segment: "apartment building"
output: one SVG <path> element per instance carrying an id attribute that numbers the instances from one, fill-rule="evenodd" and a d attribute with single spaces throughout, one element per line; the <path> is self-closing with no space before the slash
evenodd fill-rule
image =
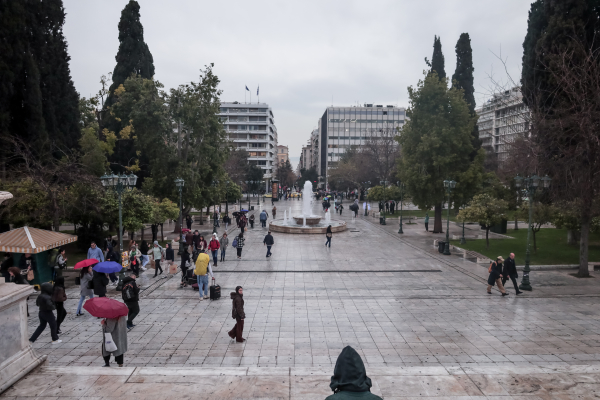
<path id="1" fill-rule="evenodd" d="M 519 87 L 515 87 L 510 90 L 495 94 L 480 107 L 476 111 L 479 117 L 478 122 L 479 137 L 482 142 L 482 146 L 486 151 L 488 155 L 497 159 L 498 163 L 502 163 L 507 158 L 511 143 L 518 137 L 528 135 L 530 126 L 530 113 L 528 108 L 523 102 L 523 98 Z"/>
<path id="2" fill-rule="evenodd" d="M 277 163 L 277 142 L 278 138 L 272 110 L 267 103 L 254 103 L 222 102 L 219 116 L 224 125 L 230 141 L 238 148 L 243 148 L 248 151 L 250 164 L 256 165 L 262 168 L 265 174 L 264 179 L 266 180 L 271 178 Z"/>
<path id="3" fill-rule="evenodd" d="M 277 159 L 278 165 L 282 165 L 286 163 L 289 159 L 289 151 L 288 146 L 281 145 L 277 145 Z"/>

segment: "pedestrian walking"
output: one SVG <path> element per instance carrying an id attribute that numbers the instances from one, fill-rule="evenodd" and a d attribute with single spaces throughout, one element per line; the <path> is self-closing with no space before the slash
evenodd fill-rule
<path id="1" fill-rule="evenodd" d="M 255 218 L 254 214 L 252 214 L 249 219 L 249 221 L 251 229 L 255 228 L 254 227 Z"/>
<path id="2" fill-rule="evenodd" d="M 344 208 L 342 204 L 340 204 L 339 207 L 339 213 L 341 217 L 342 213 L 342 212 Z"/>
<path id="3" fill-rule="evenodd" d="M 200 235 L 199 238 L 197 248 L 198 251 L 207 251 L 208 245 L 208 244 L 203 235 Z"/>
<path id="4" fill-rule="evenodd" d="M 380 214 L 383 210 L 384 206 L 383 201 L 380 201 L 378 204 L 379 212 Z"/>
<path id="5" fill-rule="evenodd" d="M 66 317 L 67 313 L 64 307 L 64 303 L 67 299 L 67 296 L 65 292 L 64 281 L 64 277 L 60 276 L 61 277 L 57 277 L 53 287 L 52 300 L 54 303 L 57 311 L 56 320 L 57 334 L 61 334 L 60 326 Z"/>
<path id="6" fill-rule="evenodd" d="M 332 233 L 332 228 L 330 224 L 327 228 L 326 233 L 326 241 L 325 246 L 327 247 L 328 245 L 330 249 L 331 245 Z"/>
<path id="7" fill-rule="evenodd" d="M 127 316 L 122 316 L 118 318 L 106 318 L 101 321 L 102 329 L 102 355 L 105 362 L 104 367 L 110 367 L 110 356 L 113 355 L 119 367 L 123 367 L 124 363 L 124 355 L 127 350 Z M 110 351 L 106 349 L 106 341 L 107 333 L 116 347 L 116 350 Z"/>
<path id="8" fill-rule="evenodd" d="M 371 393 L 370 389 L 372 385 L 371 379 L 366 374 L 366 370 L 363 362 L 359 354 L 350 346 L 346 346 L 339 355 L 336 362 L 333 375 L 331 378 L 330 388 L 335 393 L 324 400 L 346 400 L 351 399 L 374 400 L 382 400 L 382 398 Z"/>
<path id="9" fill-rule="evenodd" d="M 228 226 L 231 222 L 231 219 L 228 214 L 225 214 L 223 217 L 223 221 L 225 225 L 225 230 L 229 229 L 228 228 Z"/>
<path id="10" fill-rule="evenodd" d="M 259 219 L 261 223 L 261 227 L 266 227 L 267 215 L 266 211 L 265 210 L 261 210 L 263 211 L 260 214 Z"/>
<path id="11" fill-rule="evenodd" d="M 385 212 L 388 213 L 389 213 L 389 202 L 386 201 L 385 204 Z"/>
<path id="12" fill-rule="evenodd" d="M 104 255 L 101 249 L 97 247 L 96 242 L 92 241 L 88 250 L 87 255 L 87 259 L 92 259 L 92 258 L 96 259 L 100 262 L 106 261 L 105 260 Z"/>
<path id="13" fill-rule="evenodd" d="M 198 250 L 200 242 L 200 238 L 199 231 L 197 230 L 195 230 L 192 236 L 192 242 L 195 250 Z M 202 219 L 202 216 L 201 217 Z"/>
<path id="14" fill-rule="evenodd" d="M 424 222 L 425 228 L 428 233 L 428 230 L 429 216 L 427 212 L 426 211 Z"/>
<path id="15" fill-rule="evenodd" d="M 133 321 L 135 317 L 139 314 L 140 310 L 139 305 L 139 295 L 140 289 L 137 285 L 136 280 L 137 276 L 133 274 L 123 279 L 122 298 L 124 302 L 127 306 L 129 311 L 127 321 L 127 328 L 130 329 L 134 327 Z"/>
<path id="16" fill-rule="evenodd" d="M 109 283 L 109 279 L 106 273 L 100 273 L 96 271 L 93 271 L 92 283 L 93 287 L 93 294 L 99 297 L 106 297 L 107 288 L 106 288 Z"/>
<path id="17" fill-rule="evenodd" d="M 8 269 L 7 273 L 9 278 L 8 282 L 10 283 L 21 284 L 28 284 L 25 279 L 23 275 L 21 274 L 21 270 L 17 267 L 11 266 L 13 267 L 8 268 Z"/>
<path id="18" fill-rule="evenodd" d="M 395 207 L 395 203 L 394 201 L 390 201 L 390 214 L 394 214 Z"/>
<path id="19" fill-rule="evenodd" d="M 277 212 L 276 206 L 273 206 L 272 211 L 273 219 L 277 218 L 276 217 L 276 210 Z"/>
<path id="20" fill-rule="evenodd" d="M 189 214 L 187 215 L 186 216 L 186 225 L 189 231 L 190 230 L 191 230 L 192 225 L 193 221 L 191 216 Z"/>
<path id="21" fill-rule="evenodd" d="M 504 263 L 503 271 L 502 284 L 505 285 L 506 281 L 510 278 L 512 282 L 515 289 L 516 295 L 523 293 L 519 289 L 517 282 L 518 277 L 518 273 L 516 268 L 515 257 L 515 253 L 510 253 L 509 257 L 508 257 Z"/>
<path id="22" fill-rule="evenodd" d="M 196 260 L 194 273 L 197 277 L 197 281 L 199 292 L 199 297 L 201 301 L 209 298 L 209 285 L 208 274 L 210 274 L 211 278 L 214 279 L 213 271 L 210 265 L 210 260 L 209 256 L 205 252 L 201 252 Z"/>
<path id="23" fill-rule="evenodd" d="M 165 255 L 165 260 L 170 263 L 174 263 L 174 251 L 170 242 L 166 244 Z"/>
<path id="24" fill-rule="evenodd" d="M 53 286 L 49 282 L 41 283 L 40 292 L 36 300 L 36 304 L 39 308 L 39 317 L 40 323 L 29 340 L 33 344 L 45 329 L 48 324 L 50 327 L 52 344 L 58 344 L 63 341 L 58 338 L 56 319 L 53 312 L 55 310 L 55 306 L 52 300 Z"/>
<path id="25" fill-rule="evenodd" d="M 56 277 L 62 276 L 62 270 L 67 268 L 67 261 L 66 252 L 64 248 L 60 248 L 53 267 L 53 281 L 54 279 L 55 281 Z"/>
<path id="26" fill-rule="evenodd" d="M 161 275 L 163 272 L 160 262 L 164 259 L 164 251 L 162 247 L 158 244 L 158 241 L 154 241 L 153 244 L 153 250 L 152 248 L 153 257 L 155 265 L 155 273 L 154 277 L 156 277 L 158 273 L 159 269 Z"/>
<path id="27" fill-rule="evenodd" d="M 140 261 L 138 255 L 139 254 L 135 248 L 135 246 L 130 250 L 129 265 L 130 269 L 134 275 L 139 276 L 140 270 Z"/>
<path id="28" fill-rule="evenodd" d="M 237 237 L 235 246 L 237 249 L 237 258 L 241 260 L 242 250 L 244 246 L 244 242 L 245 240 L 243 236 L 243 232 L 241 232 Z"/>
<path id="29" fill-rule="evenodd" d="M 498 256 L 496 261 L 491 263 L 489 269 L 488 268 L 489 273 L 488 282 L 487 293 L 492 295 L 491 289 L 495 282 L 503 296 L 508 295 L 503 286 L 501 277 L 503 277 L 502 272 L 502 264 L 505 260 L 500 256 Z"/>
<path id="30" fill-rule="evenodd" d="M 226 249 L 229 243 L 229 241 L 226 231 L 222 236 L 220 240 L 221 250 L 221 254 L 220 261 L 222 262 L 226 261 L 225 260 Z"/>
<path id="31" fill-rule="evenodd" d="M 247 223 L 247 219 L 246 219 L 245 215 L 241 215 L 239 220 L 238 225 L 242 234 L 243 234 L 244 231 Z"/>
<path id="32" fill-rule="evenodd" d="M 94 296 L 93 289 L 88 286 L 90 281 L 92 281 L 93 277 L 93 267 L 89 266 L 81 269 L 80 276 L 80 299 L 77 308 L 76 312 L 76 316 L 80 316 L 83 315 L 82 311 L 82 307 L 84 303 L 86 297 L 93 298 Z"/>
<path id="33" fill-rule="evenodd" d="M 271 231 L 268 231 L 268 233 L 264 238 L 263 243 L 267 248 L 267 252 L 266 257 L 270 257 L 272 255 L 271 250 L 271 248 L 274 244 L 274 239 L 272 235 L 271 236 Z"/>
<path id="34" fill-rule="evenodd" d="M 119 263 L 120 263 L 120 260 L 112 245 L 109 245 L 107 249 L 106 260 L 107 261 L 113 261 Z M 107 276 L 110 278 L 110 283 L 115 287 L 118 283 L 118 279 L 115 273 L 111 273 Z"/>
<path id="35" fill-rule="evenodd" d="M 186 287 L 187 285 L 187 279 L 186 281 L 187 273 L 188 269 L 192 267 L 188 246 L 185 246 L 181 255 L 181 262 L 180 266 L 181 270 L 181 281 L 180 286 L 182 287 Z"/>
<path id="36" fill-rule="evenodd" d="M 147 269 L 146 266 L 149 262 L 149 258 L 148 253 L 150 249 L 149 248 L 148 244 L 144 239 L 141 243 L 139 250 L 140 250 L 141 270 L 144 271 Z"/>
<path id="37" fill-rule="evenodd" d="M 213 233 L 210 242 L 209 241 L 208 247 L 211 252 L 213 260 L 213 264 L 216 268 L 217 264 L 218 249 L 221 247 L 216 233 Z"/>
<path id="38" fill-rule="evenodd" d="M 236 320 L 236 323 L 231 331 L 228 332 L 228 334 L 231 338 L 236 340 L 236 342 L 241 343 L 247 341 L 242 336 L 243 332 L 245 316 L 244 307 L 243 292 L 243 288 L 240 286 L 236 286 L 235 292 L 231 292 L 230 296 L 232 300 L 232 318 Z"/>

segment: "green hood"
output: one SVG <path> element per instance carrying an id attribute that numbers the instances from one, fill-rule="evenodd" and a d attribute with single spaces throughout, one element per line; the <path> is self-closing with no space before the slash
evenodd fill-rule
<path id="1" fill-rule="evenodd" d="M 371 379 L 367 377 L 364 364 L 359 354 L 351 346 L 346 346 L 338 357 L 334 370 L 334 374 L 331 378 L 330 388 L 336 393 L 339 391 L 362 392 L 370 392 L 370 387 L 372 386 Z"/>

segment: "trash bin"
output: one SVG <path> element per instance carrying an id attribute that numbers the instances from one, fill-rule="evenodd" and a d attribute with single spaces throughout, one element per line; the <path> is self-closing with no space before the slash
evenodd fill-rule
<path id="1" fill-rule="evenodd" d="M 438 249 L 439 253 L 443 253 L 445 249 L 446 242 L 444 241 L 438 241 Z"/>
<path id="2" fill-rule="evenodd" d="M 254 206 L 251 206 L 251 210 L 254 210 Z"/>
<path id="3" fill-rule="evenodd" d="M 380 225 L 384 225 L 385 223 L 384 217 L 380 217 L 379 220 L 380 218 Z"/>

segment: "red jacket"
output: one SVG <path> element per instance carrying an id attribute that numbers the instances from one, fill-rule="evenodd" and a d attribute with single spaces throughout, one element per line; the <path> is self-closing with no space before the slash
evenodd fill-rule
<path id="1" fill-rule="evenodd" d="M 218 250 L 220 248 L 220 244 L 218 240 L 214 239 L 210 239 L 212 240 L 209 243 L 208 248 L 212 251 Z"/>

